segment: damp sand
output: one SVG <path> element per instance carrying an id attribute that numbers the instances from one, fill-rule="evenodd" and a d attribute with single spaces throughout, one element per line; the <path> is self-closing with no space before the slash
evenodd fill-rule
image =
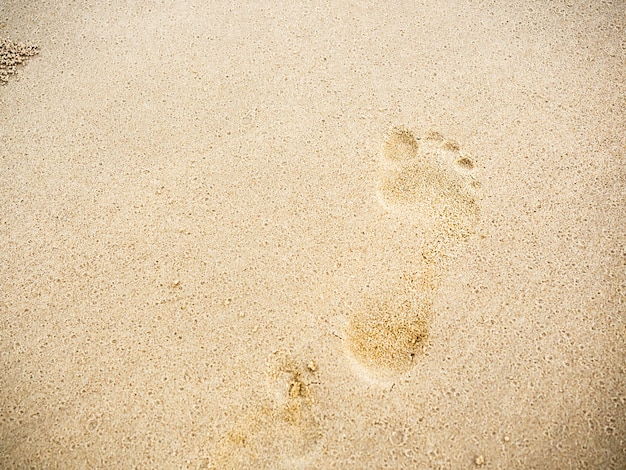
<path id="1" fill-rule="evenodd" d="M 17 67 L 0 89 L 0 355 L 0 467 L 5 468 L 304 468 L 624 468 L 626 428 L 624 282 L 624 47 L 624 5 L 573 3 L 404 2 L 259 3 L 154 2 L 30 2 L 7 0 L 0 7 L 0 36 L 40 48 L 40 53 Z"/>

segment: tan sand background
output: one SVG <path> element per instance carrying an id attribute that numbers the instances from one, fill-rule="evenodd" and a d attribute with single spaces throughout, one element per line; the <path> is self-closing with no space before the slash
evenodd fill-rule
<path id="1" fill-rule="evenodd" d="M 625 181 L 626 4 L 622 1 L 396 1 L 267 2 L 3 0 L 0 4 L 0 35 L 39 45 L 41 49 L 0 92 L 0 468 L 246 468 L 308 469 L 449 468 L 626 468 Z M 478 217 L 470 237 L 446 238 L 436 283 L 428 295 L 427 339 L 408 367 L 381 372 L 355 355 L 346 331 L 368 302 L 390 302 L 393 316 L 396 293 L 415 300 L 401 284 L 412 275 L 419 279 L 425 241 L 437 238 L 416 185 L 416 202 L 391 211 L 379 192 L 385 179 L 381 152 L 396 125 L 413 134 L 421 150 L 434 131 L 442 134 L 450 155 L 471 159 Z"/>

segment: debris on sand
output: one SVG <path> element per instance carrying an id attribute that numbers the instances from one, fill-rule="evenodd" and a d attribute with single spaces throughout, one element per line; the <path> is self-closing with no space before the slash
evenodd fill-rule
<path id="1" fill-rule="evenodd" d="M 17 67 L 25 62 L 28 58 L 38 54 L 40 48 L 36 45 L 26 45 L 22 43 L 16 43 L 7 38 L 0 38 L 0 86 L 8 83 L 9 77 L 16 74 Z"/>

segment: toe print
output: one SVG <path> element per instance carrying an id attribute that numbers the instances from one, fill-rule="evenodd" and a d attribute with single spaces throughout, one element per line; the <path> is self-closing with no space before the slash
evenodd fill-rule
<path id="1" fill-rule="evenodd" d="M 418 148 L 418 143 L 412 132 L 401 128 L 394 128 L 385 143 L 382 151 L 384 158 L 393 161 L 405 161 L 413 159 L 417 156 Z"/>

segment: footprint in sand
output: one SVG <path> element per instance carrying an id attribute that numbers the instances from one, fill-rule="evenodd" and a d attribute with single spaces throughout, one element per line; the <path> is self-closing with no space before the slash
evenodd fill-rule
<path id="1" fill-rule="evenodd" d="M 394 127 L 383 146 L 380 159 L 381 174 L 378 194 L 381 204 L 392 213 L 409 220 L 426 234 L 421 250 L 421 273 L 406 273 L 392 290 L 367 298 L 349 316 L 345 334 L 347 349 L 359 365 L 375 375 L 406 372 L 412 367 L 416 356 L 423 352 L 428 342 L 429 325 L 433 315 L 432 308 L 439 282 L 444 270 L 444 260 L 452 247 L 472 234 L 479 217 L 476 191 L 479 185 L 474 176 L 473 160 L 461 152 L 457 143 L 444 139 L 439 133 L 430 133 L 418 140 L 411 131 Z"/>
<path id="2" fill-rule="evenodd" d="M 253 468 L 263 469 L 288 468 L 297 468 L 305 465 L 308 460 L 307 456 L 313 451 L 320 436 L 319 426 L 313 411 L 315 400 L 311 382 L 315 381 L 317 366 L 312 360 L 306 366 L 295 359 L 288 352 L 278 351 L 268 357 L 268 386 L 266 399 L 260 402 L 252 400 L 247 405 L 247 411 L 238 419 L 233 427 L 220 439 L 214 452 L 210 469 L 230 469 Z"/>
<path id="3" fill-rule="evenodd" d="M 452 239 L 463 239 L 472 234 L 478 218 L 478 208 L 475 194 L 478 184 L 473 175 L 473 164 L 470 158 L 461 154 L 459 146 L 455 142 L 446 140 L 440 134 L 432 132 L 418 142 L 413 133 L 407 130 L 396 128 L 391 133 L 383 147 L 381 158 L 381 166 L 384 170 L 379 189 L 380 200 L 387 209 L 393 212 L 404 212 L 417 224 L 427 224 L 437 232 L 448 236 Z"/>

